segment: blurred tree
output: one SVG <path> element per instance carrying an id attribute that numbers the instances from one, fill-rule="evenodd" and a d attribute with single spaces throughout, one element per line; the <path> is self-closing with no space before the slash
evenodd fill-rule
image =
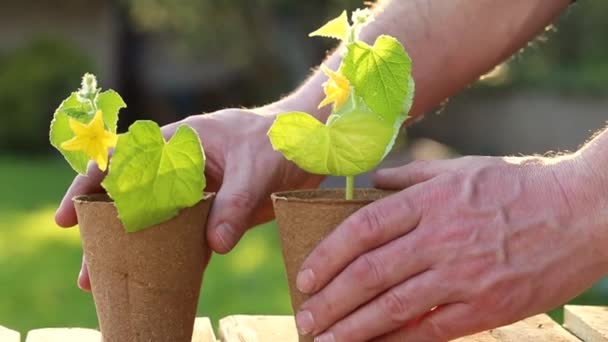
<path id="1" fill-rule="evenodd" d="M 185 0 L 178 3 L 168 0 L 122 0 L 122 4 L 126 6 L 136 31 L 142 34 L 171 40 L 178 49 L 183 59 L 191 60 L 214 60 L 219 61 L 228 68 L 238 69 L 240 73 L 238 90 L 243 92 L 239 96 L 239 105 L 250 105 L 268 101 L 299 83 L 311 67 L 320 61 L 331 43 L 323 40 L 310 40 L 306 35 L 344 8 L 353 9 L 364 5 L 361 0 L 319 0 L 303 1 L 283 0 L 237 1 Z M 230 88 L 235 88 L 235 84 L 229 84 Z M 221 107 L 229 104 L 217 104 Z"/>
<path id="2" fill-rule="evenodd" d="M 608 21 L 604 19 L 608 11 L 608 1 L 580 1 L 541 36 L 529 45 L 523 53 L 510 60 L 508 64 L 509 75 L 505 82 L 498 84 L 503 87 L 526 87 L 540 89 L 558 90 L 572 93 L 593 94 L 605 94 L 608 87 L 608 45 L 603 42 L 608 35 Z"/>
<path id="3" fill-rule="evenodd" d="M 0 57 L 0 108 L 2 108 L 3 122 L 0 126 L 0 150 L 15 152 L 38 152 L 49 149 L 48 136 L 48 131 L 54 108 L 52 104 L 58 105 L 60 100 L 79 86 L 79 79 L 84 72 L 93 70 L 90 61 L 66 43 L 49 38 L 35 38 L 26 45 Z"/>

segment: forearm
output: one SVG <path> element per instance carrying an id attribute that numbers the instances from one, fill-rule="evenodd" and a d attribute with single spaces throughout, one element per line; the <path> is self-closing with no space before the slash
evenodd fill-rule
<path id="1" fill-rule="evenodd" d="M 411 115 L 417 116 L 431 109 L 469 84 L 527 44 L 531 39 L 539 33 L 568 6 L 570 0 L 512 0 L 508 1 L 494 0 L 480 0 L 476 1 L 464 0 L 385 0 L 379 2 L 376 8 L 376 20 L 363 29 L 362 38 L 371 44 L 379 35 L 386 34 L 396 37 L 403 43 L 413 59 L 413 75 L 416 82 L 416 95 Z M 321 85 L 326 79 L 322 72 L 316 72 L 306 83 L 292 95 L 283 100 L 296 109 L 311 112 L 323 120 L 328 114 L 327 110 L 317 111 L 316 106 L 323 97 Z M 340 53 L 333 53 L 325 63 L 335 70 L 340 62 Z"/>

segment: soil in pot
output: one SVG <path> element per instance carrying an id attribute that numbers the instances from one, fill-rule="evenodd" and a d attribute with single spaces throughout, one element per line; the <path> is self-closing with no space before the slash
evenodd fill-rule
<path id="1" fill-rule="evenodd" d="M 296 285 L 296 278 L 302 264 L 306 258 L 318 244 L 326 236 L 349 216 L 359 209 L 372 202 L 392 194 L 392 192 L 373 189 L 356 189 L 353 200 L 345 200 L 345 194 L 343 189 L 321 189 L 319 190 L 307 190 L 276 193 L 272 195 L 273 204 L 278 227 L 293 309 L 295 313 L 308 297 L 297 290 Z M 300 336 L 300 342 L 312 342 L 314 338 Z"/>
<path id="2" fill-rule="evenodd" d="M 107 195 L 98 194 L 74 198 L 80 228 L 84 252 L 88 269 L 100 327 L 105 342 L 173 341 L 178 342 L 190 342 L 195 318 L 205 260 L 210 252 L 206 242 L 206 222 L 214 194 L 206 194 L 203 200 L 191 208 L 183 209 L 175 218 L 148 229 L 133 233 L 127 233 L 119 219 L 114 205 Z"/>

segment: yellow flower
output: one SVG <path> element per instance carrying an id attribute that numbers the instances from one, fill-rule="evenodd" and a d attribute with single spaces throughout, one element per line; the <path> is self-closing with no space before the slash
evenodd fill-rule
<path id="1" fill-rule="evenodd" d="M 350 83 L 348 79 L 342 75 L 328 68 L 324 65 L 321 65 L 321 68 L 325 74 L 329 77 L 328 81 L 323 84 L 324 90 L 326 96 L 324 100 L 319 104 L 319 108 L 320 108 L 329 104 L 334 103 L 336 110 L 340 108 L 347 100 L 349 96 L 350 92 Z"/>
<path id="2" fill-rule="evenodd" d="M 115 146 L 117 141 L 117 135 L 108 131 L 104 127 L 103 117 L 101 111 L 97 111 L 92 121 L 88 124 L 84 124 L 72 118 L 69 119 L 69 124 L 71 129 L 75 135 L 75 137 L 61 144 L 61 148 L 68 151 L 81 151 L 87 154 L 90 158 L 96 162 L 100 170 L 104 172 L 107 168 L 108 162 L 109 149 Z"/>

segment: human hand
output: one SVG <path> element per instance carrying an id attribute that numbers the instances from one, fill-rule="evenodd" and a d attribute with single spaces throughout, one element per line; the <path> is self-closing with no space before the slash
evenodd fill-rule
<path id="1" fill-rule="evenodd" d="M 313 294 L 296 315 L 300 332 L 319 337 L 314 341 L 366 341 L 374 338 L 380 341 L 444 341 L 513 322 L 528 316 L 549 310 L 571 299 L 608 273 L 606 245 L 608 241 L 607 225 L 592 196 L 606 190 L 606 184 L 599 184 L 579 157 L 562 159 L 525 158 L 467 157 L 453 160 L 417 162 L 395 169 L 381 170 L 374 179 L 377 187 L 402 191 L 359 210 L 320 243 L 303 264 L 297 283 L 302 292 Z"/>
<path id="2" fill-rule="evenodd" d="M 170 138 L 178 127 L 183 124 L 189 125 L 197 131 L 203 143 L 207 161 L 205 171 L 207 182 L 207 191 L 217 192 L 207 225 L 208 229 L 207 237 L 210 247 L 218 253 L 226 253 L 232 249 L 247 229 L 271 219 L 273 215 L 270 197 L 271 192 L 303 187 L 316 187 L 322 179 L 304 172 L 282 158 L 280 154 L 273 151 L 266 133 L 274 120 L 275 114 L 284 111 L 278 107 L 269 107 L 253 110 L 230 109 L 209 114 L 192 116 L 182 121 L 162 127 L 165 138 Z M 55 217 L 57 224 L 63 227 L 71 227 L 78 223 L 72 200 L 73 196 L 104 191 L 100 184 L 105 175 L 93 165 L 86 176 L 77 176 L 65 195 Z M 83 290 L 90 290 L 90 285 L 86 265 L 83 261 L 78 283 Z M 201 261 L 207 263 L 209 259 Z"/>

